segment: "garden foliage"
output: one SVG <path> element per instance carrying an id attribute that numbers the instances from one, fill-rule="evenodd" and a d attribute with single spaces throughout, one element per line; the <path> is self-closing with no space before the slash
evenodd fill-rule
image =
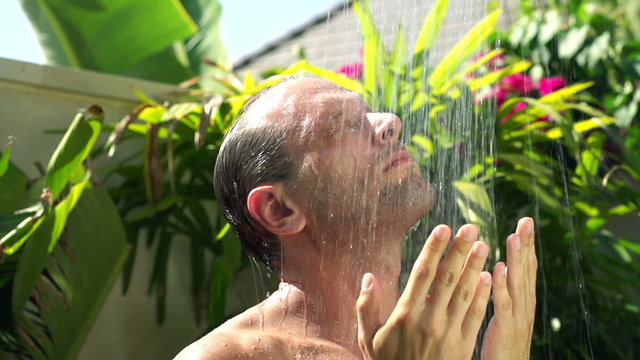
<path id="1" fill-rule="evenodd" d="M 100 60 L 108 71 L 142 68 L 164 53 L 163 63 L 183 66 L 174 79 L 197 75 L 178 96 L 161 103 L 140 94 L 142 103 L 118 124 L 102 126 L 99 114 L 88 110 L 78 115 L 54 154 L 44 177 L 30 183 L 10 161 L 10 145 L 0 159 L 0 224 L 3 257 L 0 261 L 0 298 L 4 306 L 0 343 L 2 350 L 38 358 L 68 358 L 76 354 L 90 324 L 126 257 L 125 238 L 131 253 L 123 268 L 124 290 L 128 288 L 136 252 L 154 248 L 154 263 L 148 289 L 157 299 L 157 318 L 162 323 L 166 305 L 167 260 L 174 244 L 187 241 L 191 250 L 191 285 L 195 316 L 212 328 L 224 320 L 226 291 L 240 269 L 248 264 L 235 237 L 216 206 L 212 189 L 211 174 L 220 143 L 248 98 L 285 77 L 301 74 L 323 77 L 362 95 L 375 110 L 397 113 L 414 134 L 403 137 L 430 179 L 444 189 L 439 200 L 454 211 L 436 208 L 428 223 L 464 221 L 475 222 L 494 249 L 494 261 L 504 254 L 504 242 L 517 218 L 526 215 L 536 217 L 540 268 L 533 356 L 537 358 L 634 358 L 637 333 L 615 331 L 621 327 L 633 329 L 640 320 L 638 293 L 638 239 L 622 233 L 615 224 L 621 218 L 637 218 L 640 205 L 640 160 L 634 149 L 640 140 L 638 121 L 638 38 L 632 27 L 621 31 L 603 10 L 605 2 L 569 1 L 569 11 L 556 5 L 538 11 L 528 2 L 523 2 L 523 15 L 508 33 L 496 31 L 501 9 L 493 9 L 438 61 L 432 53 L 449 6 L 447 0 L 436 0 L 414 44 L 409 45 L 401 25 L 392 44 L 385 44 L 365 1 L 352 4 L 363 33 L 363 63 L 351 64 L 338 73 L 314 66 L 303 59 L 285 69 L 276 69 L 263 81 L 247 72 L 239 76 L 219 62 L 207 62 L 214 71 L 192 70 L 199 61 L 192 56 L 187 63 L 184 50 L 205 18 L 203 1 L 182 2 L 196 22 L 180 11 L 170 20 L 185 31 L 174 33 L 176 44 L 151 57 L 142 55 L 119 64 L 116 57 Z M 92 68 L 98 63 L 76 54 L 68 32 L 58 29 L 51 49 L 58 49 L 61 63 Z M 95 217 L 113 225 L 109 238 L 77 243 Z M 54 8 L 63 4 L 62 0 L 46 6 L 23 0 L 24 7 L 47 14 L 38 26 L 44 29 L 61 23 Z M 92 169 L 93 158 L 114 157 L 109 168 Z M 217 84 L 214 92 L 192 86 L 207 80 Z M 486 43 L 499 37 L 506 47 L 486 50 Z M 96 145 L 98 132 L 111 130 L 107 143 Z M 65 322 L 64 310 L 85 321 Z M 163 6 L 179 9 L 177 2 L 167 1 Z M 134 148 L 123 156 L 118 147 Z M 96 200 L 108 205 L 95 209 Z M 96 273 L 86 271 L 90 261 Z M 61 303 L 43 301 L 54 297 Z"/>

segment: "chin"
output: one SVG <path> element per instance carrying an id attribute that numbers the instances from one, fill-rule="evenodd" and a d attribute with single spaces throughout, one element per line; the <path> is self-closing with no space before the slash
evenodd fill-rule
<path id="1" fill-rule="evenodd" d="M 430 212 L 435 203 L 435 192 L 421 176 L 416 174 L 410 176 L 403 181 L 388 187 L 381 192 L 381 202 L 385 205 L 386 210 L 385 212 L 392 221 L 408 228 L 414 225 Z"/>

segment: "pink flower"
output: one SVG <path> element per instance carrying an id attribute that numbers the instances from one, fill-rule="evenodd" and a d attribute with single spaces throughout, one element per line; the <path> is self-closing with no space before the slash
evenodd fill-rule
<path id="1" fill-rule="evenodd" d="M 548 94 L 566 86 L 566 82 L 565 79 L 559 76 L 554 77 L 544 77 L 540 79 L 538 86 L 540 95 L 544 96 Z"/>
<path id="2" fill-rule="evenodd" d="M 493 71 L 504 68 L 506 64 L 506 59 L 504 54 L 498 54 L 489 61 L 488 65 L 489 69 Z"/>
<path id="3" fill-rule="evenodd" d="M 498 85 L 497 85 L 492 88 L 490 92 L 489 92 L 483 96 L 479 96 L 474 99 L 474 104 L 479 104 L 487 100 L 495 98 L 498 107 L 500 107 L 506 100 L 511 93 L 503 89 Z"/>
<path id="4" fill-rule="evenodd" d="M 535 84 L 531 78 L 525 74 L 521 73 L 516 74 L 508 75 L 501 79 L 499 86 L 505 90 L 520 93 L 521 95 L 525 95 L 529 93 L 536 88 Z"/>
<path id="5" fill-rule="evenodd" d="M 346 76 L 353 79 L 359 79 L 362 77 L 363 69 L 363 63 L 361 62 L 353 62 L 355 63 L 351 63 L 343 65 L 337 72 Z"/>
<path id="6" fill-rule="evenodd" d="M 523 110 L 528 106 L 527 103 L 523 102 L 519 102 L 519 103 L 515 105 L 513 109 L 504 117 L 501 120 L 502 123 L 505 123 L 512 117 L 517 113 Z"/>

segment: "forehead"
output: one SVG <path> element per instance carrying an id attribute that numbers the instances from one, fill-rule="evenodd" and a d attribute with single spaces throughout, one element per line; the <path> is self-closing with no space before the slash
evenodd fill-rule
<path id="1" fill-rule="evenodd" d="M 249 126 L 282 125 L 292 126 L 304 130 L 318 131 L 325 127 L 330 126 L 339 120 L 343 120 L 368 111 L 368 107 L 361 96 L 326 80 L 306 78 L 290 80 L 265 93 L 259 101 L 251 107 L 250 122 Z"/>

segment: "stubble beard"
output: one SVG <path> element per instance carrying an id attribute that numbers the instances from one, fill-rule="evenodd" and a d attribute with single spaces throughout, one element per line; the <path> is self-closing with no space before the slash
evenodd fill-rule
<path id="1" fill-rule="evenodd" d="M 316 217 L 318 226 L 333 236 L 343 236 L 349 233 L 367 234 L 385 232 L 403 232 L 405 236 L 413 225 L 414 225 L 432 209 L 434 202 L 434 190 L 417 174 L 410 174 L 407 178 L 394 182 L 380 185 L 367 189 L 369 185 L 365 183 L 350 187 L 338 183 L 330 184 L 316 184 L 310 198 L 309 204 Z"/>

